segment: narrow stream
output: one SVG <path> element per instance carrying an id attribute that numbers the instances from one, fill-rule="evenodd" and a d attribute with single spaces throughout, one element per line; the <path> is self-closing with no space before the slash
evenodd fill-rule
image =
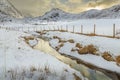
<path id="1" fill-rule="evenodd" d="M 71 67 L 80 72 L 81 72 L 82 75 L 86 77 L 90 80 L 113 80 L 111 79 L 104 74 L 98 71 L 93 70 L 83 65 L 75 63 L 77 62 L 67 57 L 65 57 L 60 54 L 49 45 L 49 42 L 42 39 L 39 39 L 38 44 L 33 48 L 39 50 L 45 53 L 47 53 L 55 57 L 66 64 L 70 65 Z"/>

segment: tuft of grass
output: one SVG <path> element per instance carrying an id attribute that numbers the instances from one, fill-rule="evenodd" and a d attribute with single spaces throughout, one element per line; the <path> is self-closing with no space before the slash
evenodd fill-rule
<path id="1" fill-rule="evenodd" d="M 64 46 L 64 43 L 61 43 L 61 44 L 55 47 L 56 51 L 59 51 L 60 48 Z"/>
<path id="2" fill-rule="evenodd" d="M 59 39 L 59 43 L 64 43 L 68 41 L 65 40 Z"/>
<path id="3" fill-rule="evenodd" d="M 116 62 L 119 67 L 120 65 L 120 55 L 116 57 Z"/>
<path id="4" fill-rule="evenodd" d="M 54 39 L 61 39 L 57 36 L 53 36 Z"/>
<path id="5" fill-rule="evenodd" d="M 104 52 L 102 56 L 105 60 L 110 61 L 115 61 L 111 54 L 108 52 Z"/>
<path id="6" fill-rule="evenodd" d="M 69 39 L 68 42 L 72 43 L 76 42 L 72 39 Z"/>
<path id="7" fill-rule="evenodd" d="M 32 66 L 31 68 L 30 66 L 30 71 L 33 72 L 38 70 L 36 68 Z"/>
<path id="8" fill-rule="evenodd" d="M 78 50 L 78 53 L 81 54 L 90 54 L 97 55 L 97 53 L 95 53 L 99 50 L 93 45 L 91 44 L 89 45 L 84 47 Z"/>
<path id="9" fill-rule="evenodd" d="M 76 47 L 80 49 L 81 47 L 82 49 L 82 45 L 80 43 L 76 43 Z"/>

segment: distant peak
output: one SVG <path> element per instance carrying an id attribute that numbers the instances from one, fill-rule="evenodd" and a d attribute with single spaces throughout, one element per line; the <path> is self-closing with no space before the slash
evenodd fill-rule
<path id="1" fill-rule="evenodd" d="M 61 9 L 57 8 L 52 8 L 51 11 L 63 11 Z"/>

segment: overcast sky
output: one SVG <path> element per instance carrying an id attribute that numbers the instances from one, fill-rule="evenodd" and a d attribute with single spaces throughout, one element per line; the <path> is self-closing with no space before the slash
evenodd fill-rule
<path id="1" fill-rule="evenodd" d="M 102 9 L 112 6 L 116 4 L 119 4 L 120 2 L 120 0 L 9 0 L 17 9 L 26 15 L 38 16 L 42 15 L 46 12 L 52 9 L 53 8 L 59 8 L 65 11 L 72 13 L 79 13 L 83 11 L 96 8 L 97 9 Z"/>

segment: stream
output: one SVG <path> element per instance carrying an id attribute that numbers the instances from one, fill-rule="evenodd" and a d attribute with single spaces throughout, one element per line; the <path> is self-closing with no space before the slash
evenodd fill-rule
<path id="1" fill-rule="evenodd" d="M 50 46 L 48 41 L 44 39 L 40 39 L 39 38 L 38 43 L 35 47 L 34 45 L 34 49 L 36 49 L 48 54 L 49 54 L 55 57 L 66 64 L 70 65 L 70 67 L 78 71 L 84 76 L 88 78 L 90 80 L 113 80 L 107 76 L 103 73 L 102 72 L 91 69 L 81 64 L 78 64 L 76 61 L 64 56 L 60 54 Z"/>

